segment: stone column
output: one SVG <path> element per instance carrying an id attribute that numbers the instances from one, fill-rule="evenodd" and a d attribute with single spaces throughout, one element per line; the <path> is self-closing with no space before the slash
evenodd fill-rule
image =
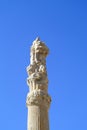
<path id="1" fill-rule="evenodd" d="M 28 120 L 27 124 L 28 126 L 27 130 L 49 130 L 49 123 L 48 112 L 51 100 L 50 95 L 49 97 L 47 90 L 48 92 L 48 81 L 46 67 L 46 56 L 47 56 L 49 51 L 46 45 L 43 42 L 42 43 L 38 37 L 33 43 L 31 47 L 31 51 L 30 55 L 31 55 L 30 61 L 30 65 L 27 68 L 27 72 L 29 77 L 27 79 L 27 83 L 30 89 L 30 92 L 28 93 L 26 102 L 28 109 Z"/>

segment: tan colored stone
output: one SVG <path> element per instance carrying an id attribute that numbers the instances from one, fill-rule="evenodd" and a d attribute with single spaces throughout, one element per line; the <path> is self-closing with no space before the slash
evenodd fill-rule
<path id="1" fill-rule="evenodd" d="M 30 65 L 27 68 L 27 72 L 29 77 L 27 79 L 27 83 L 30 89 L 30 91 L 27 96 L 26 102 L 28 109 L 28 130 L 49 130 L 49 124 L 48 115 L 48 111 L 50 104 L 51 100 L 50 96 L 49 96 L 47 91 L 48 89 L 48 81 L 46 67 L 46 56 L 48 55 L 49 51 L 49 50 L 46 45 L 42 42 L 41 42 L 39 38 L 35 38 L 37 39 L 34 41 L 32 46 L 31 47 L 31 51 L 30 55 L 31 55 L 30 61 Z"/>

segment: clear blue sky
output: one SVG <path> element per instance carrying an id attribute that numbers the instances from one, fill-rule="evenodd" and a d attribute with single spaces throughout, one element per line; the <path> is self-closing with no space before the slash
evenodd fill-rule
<path id="1" fill-rule="evenodd" d="M 47 66 L 49 81 L 49 93 L 52 97 L 52 101 L 49 113 L 50 117 L 50 130 L 87 130 L 87 1 L 85 0 L 12 0 L 0 0 L 0 130 L 27 130 L 27 111 L 26 102 L 26 96 L 28 92 L 28 87 L 26 83 L 27 74 L 26 72 L 26 68 L 30 63 L 29 59 L 30 47 L 34 39 L 38 36 L 40 36 L 41 40 L 44 41 L 50 50 L 50 54 L 47 58 Z"/>

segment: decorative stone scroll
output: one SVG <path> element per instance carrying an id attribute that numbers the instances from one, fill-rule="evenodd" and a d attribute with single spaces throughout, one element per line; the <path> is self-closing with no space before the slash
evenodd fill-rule
<path id="1" fill-rule="evenodd" d="M 48 109 L 51 101 L 51 99 L 47 92 L 48 88 L 48 81 L 46 67 L 46 56 L 48 55 L 49 51 L 49 50 L 45 44 L 41 41 L 39 40 L 41 39 L 37 38 L 36 39 L 33 43 L 31 47 L 30 58 L 30 64 L 27 68 L 27 72 L 29 77 L 27 79 L 27 83 L 30 88 L 30 93 L 28 93 L 26 102 L 27 106 L 34 105 L 43 105 L 48 107 Z"/>

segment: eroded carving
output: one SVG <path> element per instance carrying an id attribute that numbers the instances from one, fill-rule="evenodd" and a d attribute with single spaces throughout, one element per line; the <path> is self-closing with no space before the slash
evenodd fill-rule
<path id="1" fill-rule="evenodd" d="M 40 90 L 35 90 L 29 93 L 28 93 L 26 102 L 28 106 L 29 105 L 44 105 L 49 108 L 51 100 L 50 96 L 48 94 L 43 91 L 39 89 Z"/>
<path id="2" fill-rule="evenodd" d="M 48 81 L 46 67 L 46 57 L 48 54 L 49 50 L 46 45 L 43 42 L 42 43 L 38 37 L 33 43 L 33 45 L 31 47 L 31 51 L 30 55 L 31 55 L 30 61 L 30 65 L 27 68 L 27 72 L 29 77 L 27 79 L 27 83 L 30 88 L 30 92 L 27 97 L 27 105 L 34 104 L 41 104 L 43 101 L 45 104 L 49 104 L 51 100 L 47 93 L 48 85 Z M 36 97 L 35 95 L 36 93 Z"/>

